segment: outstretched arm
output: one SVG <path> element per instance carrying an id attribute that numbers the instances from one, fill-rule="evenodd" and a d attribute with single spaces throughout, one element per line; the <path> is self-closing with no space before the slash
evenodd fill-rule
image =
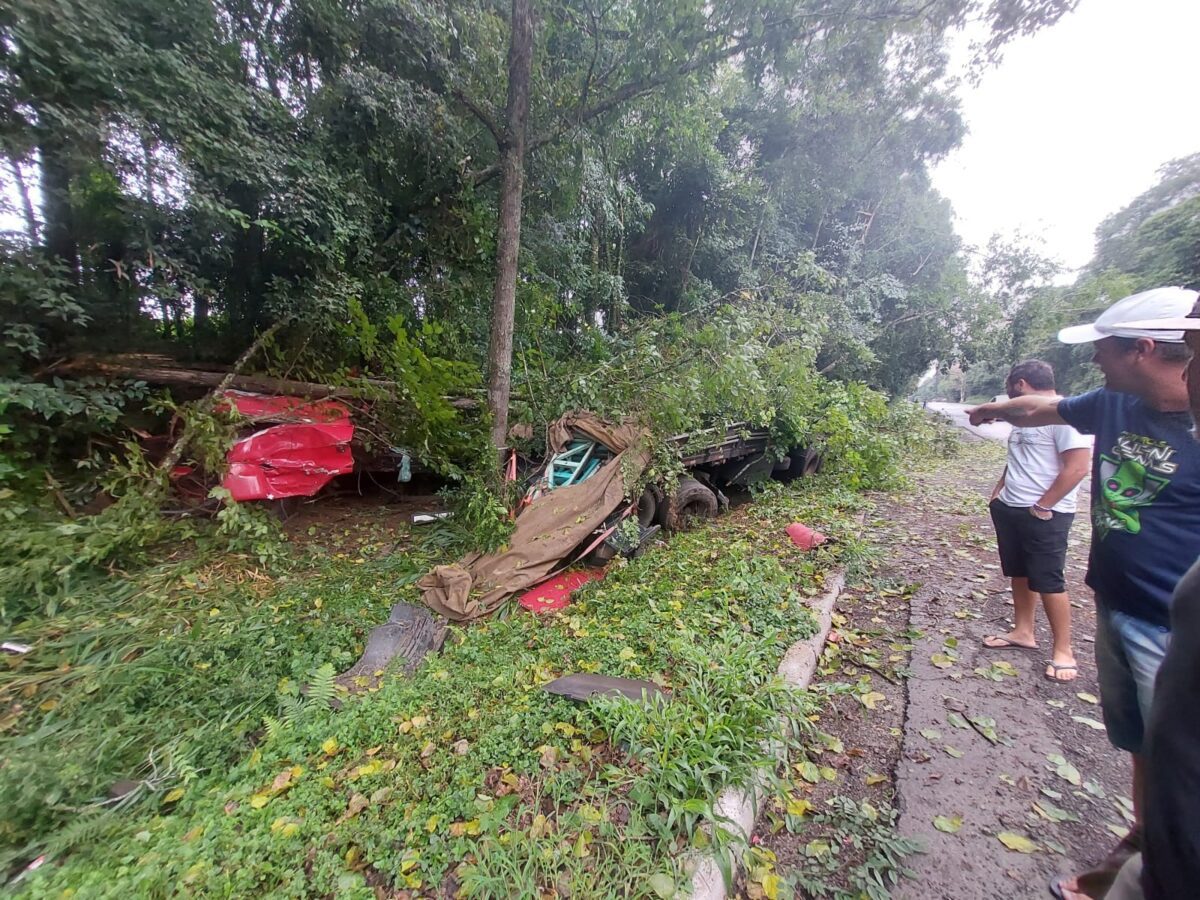
<path id="1" fill-rule="evenodd" d="M 991 421 L 1002 420 L 1019 427 L 1034 427 L 1059 424 L 1066 424 L 1057 411 L 1057 405 L 1061 398 L 1031 394 L 1001 402 L 985 403 L 967 411 L 972 425 L 977 426 Z"/>

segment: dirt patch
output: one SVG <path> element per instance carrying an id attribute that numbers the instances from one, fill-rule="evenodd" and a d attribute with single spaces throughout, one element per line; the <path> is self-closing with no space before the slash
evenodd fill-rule
<path id="1" fill-rule="evenodd" d="M 809 823 L 790 835 L 778 810 L 767 810 L 757 823 L 760 854 L 805 897 L 861 891 L 873 864 L 886 881 L 887 857 L 904 849 L 906 840 L 918 841 L 927 852 L 907 858 L 913 874 L 891 890 L 895 896 L 944 897 L 1038 896 L 1051 874 L 1073 871 L 1102 855 L 1126 824 L 1130 778 L 1127 758 L 1112 748 L 1101 730 L 1092 646 L 1095 622 L 1090 592 L 1082 583 L 1090 534 L 1085 514 L 1075 522 L 1068 568 L 1080 678 L 1070 684 L 1054 684 L 1041 677 L 1051 641 L 1043 612 L 1038 615 L 1039 651 L 983 651 L 982 636 L 1008 630 L 1011 611 L 1007 582 L 999 572 L 985 499 L 1003 464 L 1003 447 L 973 442 L 957 457 L 915 473 L 911 490 L 875 497 L 876 509 L 867 519 L 866 536 L 878 554 L 868 572 L 847 588 L 813 688 L 826 699 L 815 725 L 828 736 L 821 751 L 790 762 L 796 793 L 812 804 Z M 885 831 L 878 826 L 893 802 L 900 812 L 896 826 Z M 743 890 L 748 897 L 764 896 L 763 886 L 750 881 Z M 818 782 L 806 782 L 805 762 L 818 765 Z"/>
<path id="2" fill-rule="evenodd" d="M 412 531 L 413 515 L 445 511 L 445 501 L 437 495 L 435 483 L 381 484 L 376 476 L 356 475 L 340 479 L 330 489 L 310 498 L 290 498 L 277 509 L 288 542 L 299 550 L 334 555 L 371 557 L 392 552 L 403 547 Z"/>

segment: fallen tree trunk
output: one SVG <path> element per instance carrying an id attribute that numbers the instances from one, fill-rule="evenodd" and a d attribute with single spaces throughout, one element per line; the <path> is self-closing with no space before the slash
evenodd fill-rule
<path id="1" fill-rule="evenodd" d="M 50 368 L 46 373 L 61 376 L 99 375 L 110 378 L 121 378 L 143 381 L 149 384 L 222 390 L 232 389 L 265 394 L 293 396 L 309 399 L 336 398 L 355 398 L 361 393 L 352 387 L 297 381 L 259 374 L 245 375 L 226 372 L 177 367 L 169 365 L 136 364 L 120 359 L 86 356 L 66 361 Z M 457 409 L 473 409 L 479 407 L 479 400 L 467 397 L 446 398 Z M 363 379 L 365 385 L 385 391 L 397 388 L 394 382 L 376 379 Z"/>

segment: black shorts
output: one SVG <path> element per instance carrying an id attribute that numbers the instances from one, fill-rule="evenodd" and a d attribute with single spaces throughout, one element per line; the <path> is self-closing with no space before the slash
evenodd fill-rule
<path id="1" fill-rule="evenodd" d="M 1064 573 L 1069 531 L 1074 519 L 1074 513 L 1053 512 L 1051 520 L 1042 520 L 1032 515 L 1029 507 L 1011 507 L 996 499 L 988 505 L 996 532 L 1001 566 L 1004 575 L 1011 578 L 1028 578 L 1030 590 L 1039 593 L 1060 593 L 1066 591 Z"/>

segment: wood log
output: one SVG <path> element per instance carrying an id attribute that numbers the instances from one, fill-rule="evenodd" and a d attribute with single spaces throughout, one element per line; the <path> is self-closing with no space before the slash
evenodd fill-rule
<path id="1" fill-rule="evenodd" d="M 142 381 L 154 385 L 203 388 L 210 390 L 220 387 L 265 394 L 292 396 L 310 399 L 337 398 L 353 399 L 359 396 L 359 391 L 350 387 L 298 381 L 258 374 L 247 375 L 216 371 L 179 367 L 167 364 L 149 364 L 152 360 L 140 360 L 135 364 L 128 360 L 97 357 L 79 357 L 56 365 L 47 370 L 45 374 L 63 376 L 96 375 Z M 452 397 L 447 400 L 457 409 L 476 409 L 480 404 L 477 399 L 466 397 Z M 377 379 L 363 379 L 367 385 L 385 391 L 397 389 L 394 382 Z"/>

